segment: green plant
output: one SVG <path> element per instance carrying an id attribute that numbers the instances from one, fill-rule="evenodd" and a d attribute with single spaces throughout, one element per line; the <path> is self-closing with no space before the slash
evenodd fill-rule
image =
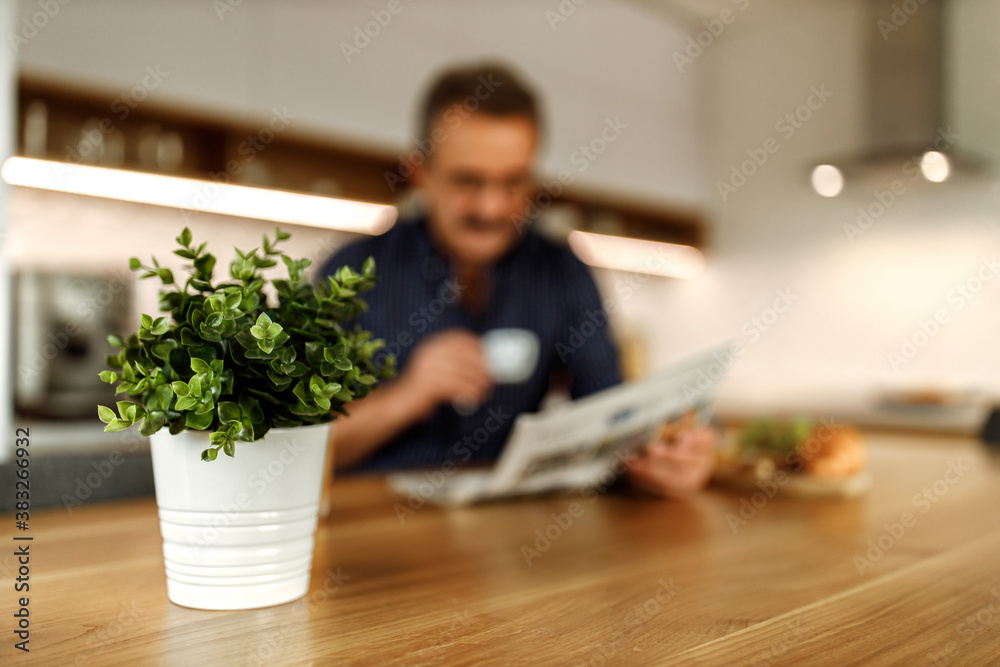
<path id="1" fill-rule="evenodd" d="M 165 427 L 175 434 L 185 429 L 211 431 L 209 448 L 202 452 L 202 460 L 215 460 L 220 449 L 233 457 L 236 442 L 259 440 L 271 427 L 292 427 L 330 422 L 352 399 L 364 397 L 379 379 L 394 375 L 394 358 L 377 368 L 372 357 L 384 344 L 357 326 L 350 332 L 343 325 L 368 307 L 356 294 L 373 288 L 376 280 L 374 259 L 367 259 L 360 274 L 346 266 L 314 287 L 303 278 L 310 259 L 292 259 L 275 248 L 277 243 L 291 236 L 276 228 L 273 242 L 265 234 L 261 252 L 236 250 L 237 257 L 229 266 L 230 282 L 212 282 L 216 258 L 205 251 L 205 242 L 195 248 L 190 230 L 186 227 L 176 240 L 181 247 L 173 253 L 190 261 L 188 277 L 182 287 L 153 257 L 151 267 L 132 257 L 129 268 L 161 281 L 160 308 L 171 317 L 142 315 L 139 332 L 124 338 L 110 335 L 109 343 L 120 351 L 108 357 L 109 370 L 101 372 L 101 379 L 134 399 L 117 402 L 117 413 L 106 405 L 97 408 L 108 432 L 121 431 L 139 422 L 142 435 L 150 435 Z M 279 256 L 289 277 L 270 281 L 278 303 L 269 306 L 262 270 L 276 265 Z"/>
<path id="2" fill-rule="evenodd" d="M 809 436 L 814 426 L 813 422 L 809 419 L 801 418 L 788 422 L 779 422 L 765 418 L 759 418 L 748 424 L 740 434 L 738 442 L 741 451 L 753 454 L 784 454 L 795 451 Z"/>

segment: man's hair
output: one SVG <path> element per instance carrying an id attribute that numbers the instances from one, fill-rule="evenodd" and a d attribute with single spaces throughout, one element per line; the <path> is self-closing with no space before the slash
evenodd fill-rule
<path id="1" fill-rule="evenodd" d="M 532 89 L 507 67 L 501 64 L 488 62 L 448 69 L 439 75 L 428 89 L 421 108 L 418 131 L 420 141 L 430 139 L 435 122 L 440 115 L 452 110 L 460 119 L 474 112 L 497 116 L 521 116 L 530 119 L 540 132 L 542 125 L 538 102 Z"/>

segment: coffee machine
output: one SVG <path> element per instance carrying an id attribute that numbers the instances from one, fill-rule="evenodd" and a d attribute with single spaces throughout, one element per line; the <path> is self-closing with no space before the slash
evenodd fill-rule
<path id="1" fill-rule="evenodd" d="M 106 356 L 114 351 L 107 342 L 107 335 L 125 330 L 131 301 L 131 280 L 129 276 L 72 275 L 29 271 L 22 271 L 14 275 L 14 370 L 15 408 L 21 414 L 34 417 L 67 419 L 96 418 L 97 404 L 112 405 L 115 398 L 113 388 L 100 380 L 99 374 L 106 367 Z"/>

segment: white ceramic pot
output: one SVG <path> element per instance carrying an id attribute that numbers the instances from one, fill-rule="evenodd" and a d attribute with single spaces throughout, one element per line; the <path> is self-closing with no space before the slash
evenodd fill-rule
<path id="1" fill-rule="evenodd" d="M 202 462 L 199 454 L 209 446 L 208 432 L 188 430 L 172 436 L 164 428 L 150 438 L 169 600 L 181 606 L 212 610 L 248 609 L 282 604 L 303 596 L 308 591 L 330 424 L 285 429 L 271 429 L 261 441 L 236 443 L 235 458 L 221 453 L 214 462 Z"/>

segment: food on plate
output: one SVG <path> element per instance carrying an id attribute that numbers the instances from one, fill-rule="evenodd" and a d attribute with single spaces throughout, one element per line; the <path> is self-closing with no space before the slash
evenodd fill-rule
<path id="1" fill-rule="evenodd" d="M 816 477 L 827 478 L 847 477 L 863 470 L 867 463 L 867 452 L 862 435 L 856 429 L 849 427 L 830 428 L 828 437 L 816 437 L 816 452 L 804 458 L 806 472 Z M 811 446 L 808 439 L 803 446 L 808 452 Z"/>
<path id="2" fill-rule="evenodd" d="M 867 450 L 863 436 L 853 427 L 822 422 L 817 424 L 807 418 L 788 421 L 757 419 L 745 426 L 739 434 L 734 446 L 721 453 L 720 462 L 716 475 L 719 480 L 744 485 L 775 482 L 775 487 L 786 493 L 797 495 L 830 496 L 854 496 L 864 492 L 870 484 L 870 476 L 867 470 Z"/>
<path id="3" fill-rule="evenodd" d="M 817 426 L 811 420 L 799 419 L 789 422 L 783 422 L 766 419 L 758 419 L 746 426 L 740 435 L 738 442 L 738 453 L 742 459 L 768 460 L 767 467 L 824 478 L 848 477 L 864 469 L 867 459 L 864 439 L 856 429 L 846 426 L 822 424 Z"/>

